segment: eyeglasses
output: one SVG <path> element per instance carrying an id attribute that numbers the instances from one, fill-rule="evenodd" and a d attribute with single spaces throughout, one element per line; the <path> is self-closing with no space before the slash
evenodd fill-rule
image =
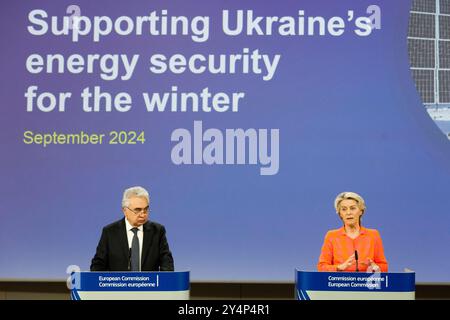
<path id="1" fill-rule="evenodd" d="M 149 211 L 149 206 L 148 206 L 144 208 L 138 208 L 132 209 L 128 207 L 125 207 L 128 209 L 133 212 L 133 213 L 137 215 L 142 214 L 148 214 L 150 210 Z"/>

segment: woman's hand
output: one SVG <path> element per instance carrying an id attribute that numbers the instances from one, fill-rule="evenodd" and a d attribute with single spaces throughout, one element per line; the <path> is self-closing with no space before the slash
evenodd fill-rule
<path id="1" fill-rule="evenodd" d="M 343 271 L 345 270 L 355 262 L 355 255 L 353 254 L 343 263 L 337 266 L 337 271 Z"/>
<path id="2" fill-rule="evenodd" d="M 370 259 L 368 259 L 368 265 L 367 272 L 381 272 L 381 270 L 379 266 Z"/>

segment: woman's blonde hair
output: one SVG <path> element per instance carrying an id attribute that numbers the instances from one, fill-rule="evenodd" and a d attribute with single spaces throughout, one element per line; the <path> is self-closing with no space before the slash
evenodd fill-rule
<path id="1" fill-rule="evenodd" d="M 339 214 L 340 204 L 343 200 L 352 200 L 356 201 L 358 206 L 363 213 L 365 212 L 366 207 L 364 199 L 358 194 L 354 192 L 341 192 L 336 198 L 334 202 L 334 206 L 337 213 Z"/>

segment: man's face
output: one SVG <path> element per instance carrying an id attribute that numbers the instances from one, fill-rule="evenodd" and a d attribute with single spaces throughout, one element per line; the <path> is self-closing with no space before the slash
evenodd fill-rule
<path id="1" fill-rule="evenodd" d="M 142 197 L 132 197 L 129 199 L 129 203 L 128 207 L 122 208 L 125 216 L 131 225 L 135 227 L 138 227 L 142 225 L 147 222 L 148 218 L 148 214 L 149 204 L 146 198 Z"/>

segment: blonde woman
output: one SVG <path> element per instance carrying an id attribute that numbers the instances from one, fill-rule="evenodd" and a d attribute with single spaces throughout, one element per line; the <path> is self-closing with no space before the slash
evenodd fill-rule
<path id="1" fill-rule="evenodd" d="M 334 204 L 336 211 L 343 223 L 342 227 L 338 229 L 328 231 L 325 237 L 318 264 L 318 270 L 331 272 L 340 271 L 344 271 L 355 272 L 359 271 L 378 272 L 388 272 L 388 264 L 384 254 L 383 244 L 378 230 L 362 227 L 361 222 L 361 218 L 366 210 L 365 201 L 361 196 L 353 192 L 342 192 L 336 198 Z"/>

